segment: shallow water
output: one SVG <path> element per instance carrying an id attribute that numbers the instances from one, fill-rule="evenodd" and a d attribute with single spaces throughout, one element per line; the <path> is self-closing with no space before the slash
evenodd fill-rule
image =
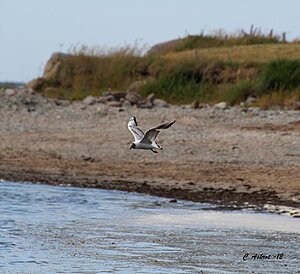
<path id="1" fill-rule="evenodd" d="M 125 192 L 50 186 L 44 185 L 0 182 L 0 273 L 217 273 L 300 273 L 300 220 L 287 216 L 247 211 L 223 211 L 211 205 L 181 201 L 177 203 L 169 203 L 167 199 Z M 271 257 L 267 259 L 255 259 L 255 253 Z"/>

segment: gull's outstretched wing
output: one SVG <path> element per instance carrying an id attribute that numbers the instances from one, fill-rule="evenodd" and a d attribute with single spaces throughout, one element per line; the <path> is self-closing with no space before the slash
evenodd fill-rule
<path id="1" fill-rule="evenodd" d="M 154 128 L 147 130 L 144 136 L 141 141 L 142 143 L 146 143 L 151 144 L 156 138 L 160 131 L 159 130 L 163 129 L 167 129 L 172 126 L 175 122 L 175 120 L 169 123 L 165 123 Z"/>
<path id="2" fill-rule="evenodd" d="M 128 123 L 128 127 L 129 131 L 133 134 L 135 141 L 139 141 L 143 139 L 144 135 L 143 131 L 139 128 L 138 129 L 138 125 L 135 117 L 133 117 L 135 116 L 131 117 Z"/>

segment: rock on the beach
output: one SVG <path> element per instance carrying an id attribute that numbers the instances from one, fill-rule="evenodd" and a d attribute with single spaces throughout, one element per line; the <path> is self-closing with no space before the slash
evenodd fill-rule
<path id="1" fill-rule="evenodd" d="M 15 96 L 17 93 L 17 91 L 13 89 L 6 89 L 4 93 L 6 96 Z"/>
<path id="2" fill-rule="evenodd" d="M 129 101 L 125 100 L 124 100 L 123 104 L 122 102 L 123 106 L 130 107 L 131 105 L 131 103 Z"/>
<path id="3" fill-rule="evenodd" d="M 68 55 L 69 54 L 59 53 L 54 53 L 50 58 L 47 63 L 44 69 L 43 78 L 46 80 L 57 80 L 59 77 L 60 72 L 62 64 L 65 59 Z"/>
<path id="4" fill-rule="evenodd" d="M 113 92 L 112 91 L 111 96 L 113 96 L 116 101 L 118 101 L 122 99 L 126 99 L 125 98 L 127 94 L 128 93 L 120 91 L 118 92 Z"/>
<path id="5" fill-rule="evenodd" d="M 249 109 L 248 107 L 248 112 L 252 113 L 252 114 L 257 116 L 258 115 L 260 114 L 261 110 L 259 107 L 250 107 Z"/>
<path id="6" fill-rule="evenodd" d="M 153 105 L 157 107 L 169 107 L 169 104 L 165 101 L 161 99 L 154 99 L 153 101 Z"/>
<path id="7" fill-rule="evenodd" d="M 155 94 L 153 93 L 149 94 L 146 98 L 146 105 L 153 106 L 153 103 L 155 98 Z"/>
<path id="8" fill-rule="evenodd" d="M 193 102 L 192 101 L 191 108 L 194 109 L 198 109 L 200 105 L 199 106 L 199 101 L 197 100 Z"/>
<path id="9" fill-rule="evenodd" d="M 107 102 L 107 105 L 111 107 L 121 107 L 122 105 L 123 104 L 119 101 L 109 101 L 111 102 Z"/>
<path id="10" fill-rule="evenodd" d="M 31 89 L 35 91 L 41 90 L 45 84 L 45 79 L 40 77 L 38 78 L 36 78 L 32 80 L 26 84 L 26 87 Z"/>
<path id="11" fill-rule="evenodd" d="M 125 98 L 125 100 L 131 103 L 131 105 L 137 105 L 142 101 L 142 97 L 138 94 L 134 92 L 131 92 L 127 93 L 127 94 Z"/>
<path id="12" fill-rule="evenodd" d="M 245 102 L 245 103 L 249 105 L 250 104 L 252 104 L 256 102 L 258 100 L 256 98 L 252 96 L 248 96 Z"/>
<path id="13" fill-rule="evenodd" d="M 214 105 L 216 108 L 224 110 L 228 108 L 228 103 L 226 102 L 222 102 L 218 103 Z"/>
<path id="14" fill-rule="evenodd" d="M 23 88 L 13 89 L 7 89 L 5 90 L 3 95 L 0 100 L 0 105 L 17 111 L 19 110 L 23 110 L 25 109 L 31 112 L 36 110 L 37 108 L 41 109 L 42 108 L 49 102 L 47 98 L 46 98 L 40 94 L 37 94 L 32 91 L 32 89 L 21 87 Z"/>
<path id="15" fill-rule="evenodd" d="M 104 96 L 100 96 L 96 98 L 97 103 L 104 103 L 102 104 L 106 103 L 106 100 Z"/>
<path id="16" fill-rule="evenodd" d="M 103 97 L 103 98 L 105 102 L 105 103 L 117 100 L 115 98 L 112 94 L 108 94 L 104 96 Z"/>
<path id="17" fill-rule="evenodd" d="M 96 103 L 96 98 L 92 96 L 89 96 L 87 97 L 83 100 L 83 103 L 86 105 L 92 105 Z"/>
<path id="18" fill-rule="evenodd" d="M 295 110 L 300 110 L 300 101 L 296 101 L 295 103 L 294 101 L 293 108 Z"/>

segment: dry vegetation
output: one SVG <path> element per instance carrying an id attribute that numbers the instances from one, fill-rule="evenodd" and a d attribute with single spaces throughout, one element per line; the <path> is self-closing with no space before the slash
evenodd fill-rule
<path id="1" fill-rule="evenodd" d="M 249 33 L 242 31 L 234 35 L 227 35 L 220 32 L 213 35 L 206 35 L 190 36 L 154 46 L 147 54 L 142 54 L 142 50 L 137 47 L 125 47 L 108 51 L 96 48 L 88 48 L 74 49 L 63 62 L 58 76 L 47 83 L 48 88 L 44 91 L 47 96 L 55 96 L 67 98 L 72 100 L 81 99 L 88 95 L 101 95 L 102 91 L 113 90 L 126 90 L 133 82 L 143 80 L 146 84 L 140 86 L 139 91 L 144 97 L 153 92 L 159 97 L 175 103 L 188 103 L 195 100 L 202 102 L 212 103 L 220 101 L 226 101 L 231 104 L 241 103 L 251 96 L 258 97 L 257 105 L 267 108 L 275 104 L 281 106 L 291 106 L 300 100 L 300 43 L 296 41 L 287 43 L 284 37 L 274 35 L 272 31 L 266 35 L 252 26 Z"/>
<path id="2" fill-rule="evenodd" d="M 248 45 L 225 47 L 208 48 L 200 49 L 196 49 L 179 52 L 171 52 L 166 54 L 164 57 L 177 60 L 184 59 L 198 59 L 202 61 L 211 62 L 220 61 L 227 62 L 250 63 L 265 63 L 275 59 L 281 58 L 292 59 L 300 59 L 300 43 L 280 43 L 276 44 L 268 44 Z"/>

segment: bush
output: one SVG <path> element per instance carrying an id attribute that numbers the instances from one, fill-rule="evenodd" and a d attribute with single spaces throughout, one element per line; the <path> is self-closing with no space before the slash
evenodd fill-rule
<path id="1" fill-rule="evenodd" d="M 159 97 L 174 103 L 188 103 L 194 100 L 208 101 L 211 97 L 213 88 L 213 84 L 208 82 L 204 78 L 204 70 L 198 63 L 198 65 L 190 63 L 181 63 L 166 73 L 162 73 L 159 77 L 153 80 L 148 82 L 143 88 L 141 93 L 144 97 L 151 93 L 155 93 Z"/>
<path id="2" fill-rule="evenodd" d="M 247 80 L 239 83 L 238 84 L 230 85 L 230 87 L 222 93 L 220 100 L 221 101 L 225 101 L 229 103 L 231 105 L 238 104 L 245 101 L 246 100 L 248 96 L 256 96 L 259 92 L 259 88 L 257 84 L 253 81 Z"/>
<path id="3" fill-rule="evenodd" d="M 274 90 L 289 90 L 294 89 L 300 87 L 300 61 L 295 59 L 296 60 L 283 59 L 279 59 L 270 62 L 266 65 L 262 73 L 261 79 L 262 91 L 266 92 Z"/>

